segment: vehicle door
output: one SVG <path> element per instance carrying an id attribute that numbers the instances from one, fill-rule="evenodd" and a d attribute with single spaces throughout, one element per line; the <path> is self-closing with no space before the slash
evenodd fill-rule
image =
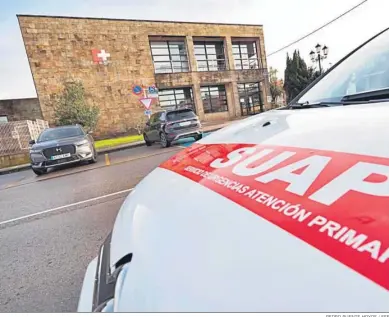
<path id="1" fill-rule="evenodd" d="M 149 120 L 148 120 L 144 129 L 144 132 L 147 138 L 151 141 L 153 141 L 152 124 L 152 123 L 154 120 L 156 114 L 152 114 L 154 115 L 151 115 Z"/>
<path id="2" fill-rule="evenodd" d="M 150 120 L 150 135 L 149 140 L 154 141 L 158 141 L 159 139 L 160 118 L 161 113 L 157 113 L 153 114 Z"/>

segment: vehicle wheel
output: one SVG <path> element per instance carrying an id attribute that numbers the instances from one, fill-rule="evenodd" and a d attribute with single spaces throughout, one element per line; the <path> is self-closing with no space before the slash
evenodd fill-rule
<path id="1" fill-rule="evenodd" d="M 36 170 L 38 169 L 32 169 L 34 173 L 38 176 L 40 176 L 47 173 L 47 169 L 42 169 Z"/>
<path id="2" fill-rule="evenodd" d="M 201 139 L 202 139 L 203 135 L 202 137 L 202 134 L 199 135 L 194 137 L 195 141 L 197 141 Z"/>
<path id="3" fill-rule="evenodd" d="M 170 147 L 171 143 L 167 138 L 166 134 L 163 131 L 160 135 L 161 144 L 163 148 L 165 148 Z"/>
<path id="4" fill-rule="evenodd" d="M 154 143 L 152 142 L 147 138 L 146 134 L 143 135 L 144 139 L 144 140 L 146 144 L 146 146 L 150 146 Z"/>
<path id="5" fill-rule="evenodd" d="M 97 159 L 98 155 L 95 149 L 93 151 L 94 153 L 93 158 L 90 160 L 89 161 L 90 165 L 91 164 L 97 163 Z"/>

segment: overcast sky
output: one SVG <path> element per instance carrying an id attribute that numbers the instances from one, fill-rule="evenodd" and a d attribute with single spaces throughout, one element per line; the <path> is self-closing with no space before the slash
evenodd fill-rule
<path id="1" fill-rule="evenodd" d="M 138 19 L 169 20 L 211 22 L 261 24 L 264 26 L 266 50 L 268 54 L 304 35 L 327 22 L 363 0 L 199 0 L 68 0 L 64 1 L 52 0 L 2 0 L 0 15 L 0 99 L 35 97 L 36 94 L 16 16 L 16 14 L 34 14 Z M 389 26 L 388 14 L 389 10 L 389 0 L 368 0 L 367 2 L 341 19 L 313 35 L 291 47 L 268 58 L 268 65 L 277 68 L 282 76 L 285 66 L 286 52 L 292 53 L 294 49 L 299 49 L 302 57 L 309 63 L 309 53 L 317 43 L 324 44 L 329 47 L 329 57 L 326 61 L 326 66 L 330 63 L 334 63 L 354 48 L 375 34 Z"/>

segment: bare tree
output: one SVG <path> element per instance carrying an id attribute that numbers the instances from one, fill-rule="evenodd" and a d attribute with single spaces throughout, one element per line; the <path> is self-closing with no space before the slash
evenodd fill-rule
<path id="1" fill-rule="evenodd" d="M 273 69 L 271 66 L 269 70 L 270 91 L 270 92 L 272 100 L 272 107 L 278 106 L 277 105 L 277 99 L 283 94 L 283 90 L 282 85 L 283 87 L 282 81 L 277 78 L 277 69 Z"/>
<path id="2" fill-rule="evenodd" d="M 143 131 L 148 120 L 148 116 L 144 115 L 140 115 L 140 116 L 135 117 L 133 121 L 130 123 L 128 128 L 131 130 L 135 130 L 139 136 L 140 135 L 143 134 Z"/>

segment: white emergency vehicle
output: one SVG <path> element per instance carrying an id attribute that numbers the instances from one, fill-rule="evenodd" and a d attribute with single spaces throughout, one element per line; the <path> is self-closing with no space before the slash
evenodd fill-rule
<path id="1" fill-rule="evenodd" d="M 119 212 L 111 234 L 87 269 L 78 306 L 78 311 L 141 312 L 389 312 L 389 31 L 385 30 L 346 56 L 306 89 L 287 106 L 245 119 L 212 134 L 170 158 L 141 181 L 126 199 Z"/>

